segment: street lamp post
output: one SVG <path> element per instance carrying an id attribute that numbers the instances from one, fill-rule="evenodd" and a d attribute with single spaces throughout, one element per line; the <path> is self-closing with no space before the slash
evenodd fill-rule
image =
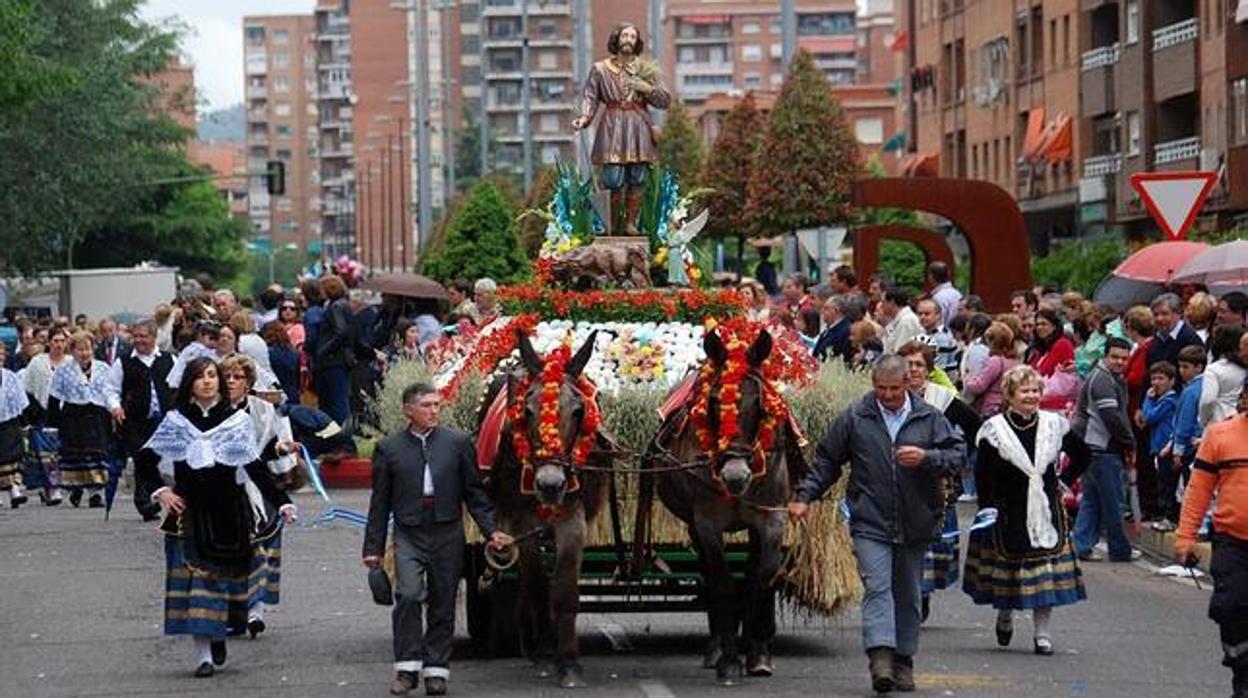
<path id="1" fill-rule="evenodd" d="M 275 282 L 275 260 L 276 256 L 279 251 L 295 251 L 299 249 L 298 245 L 294 243 L 287 243 L 275 249 L 268 249 L 256 243 L 252 242 L 247 244 L 248 249 L 254 253 L 266 255 L 268 259 L 268 284 L 272 286 Z"/>

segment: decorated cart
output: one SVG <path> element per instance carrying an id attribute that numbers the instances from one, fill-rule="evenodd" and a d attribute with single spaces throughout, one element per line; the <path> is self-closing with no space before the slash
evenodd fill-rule
<path id="1" fill-rule="evenodd" d="M 530 282 L 498 291 L 504 315 L 482 328 L 465 327 L 426 350 L 427 366 L 400 364 L 390 370 L 377 405 L 384 431 L 401 428 L 400 392 L 416 378 L 432 379 L 444 397 L 443 422 L 476 435 L 483 478 L 493 478 L 492 465 L 500 448 L 527 455 L 540 444 L 506 442 L 506 419 L 523 419 L 524 401 L 508 403 L 508 389 L 496 387 L 501 376 L 523 370 L 522 342 L 528 342 L 536 356 L 552 357 L 562 351 L 565 363 L 573 347 L 592 352 L 579 375 L 580 385 L 591 386 L 595 417 L 612 445 L 607 503 L 588 522 L 579 572 L 580 610 L 622 612 L 706 609 L 705 579 L 687 525 L 652 498 L 648 478 L 659 471 L 698 467 L 696 463 L 659 466 L 647 449 L 680 395 L 688 395 L 706 358 L 703 346 L 708 331 L 744 346 L 766 330 L 773 340 L 763 369 L 773 428 L 778 418 L 802 438 L 805 461 L 813 461 L 814 442 L 841 408 L 870 387 L 866 378 L 837 366 L 816 364 L 792 329 L 746 322 L 744 298 L 735 290 L 703 288 L 703 274 L 689 245 L 706 214 L 685 223 L 691 199 L 681 196 L 671 175 L 652 175 L 641 217 L 646 237 L 612 240 L 592 235 L 600 229 L 588 186 L 564 169 L 552 204 L 540 214 L 548 220 L 547 239 Z M 775 585 L 796 611 L 819 615 L 834 615 L 861 592 L 845 522 L 833 498 L 815 505 L 805 523 L 785 530 L 783 560 Z M 488 555 L 473 524 L 467 521 L 469 545 L 466 555 L 468 629 L 473 638 L 504 654 L 518 650 L 516 556 Z M 745 531 L 730 533 L 727 560 L 735 579 L 743 578 L 750 563 Z M 554 541 L 539 541 L 547 565 L 554 566 Z M 667 277 L 666 287 L 650 286 L 653 277 Z M 508 531 L 525 537 L 537 531 Z"/>

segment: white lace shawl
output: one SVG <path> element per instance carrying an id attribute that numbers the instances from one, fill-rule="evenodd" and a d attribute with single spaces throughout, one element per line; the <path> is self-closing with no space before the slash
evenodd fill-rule
<path id="1" fill-rule="evenodd" d="M 162 476 L 172 479 L 174 462 L 183 461 L 192 469 L 204 469 L 218 464 L 235 468 L 237 472 L 236 480 L 240 485 L 249 482 L 244 466 L 256 461 L 261 456 L 255 441 L 255 432 L 250 418 L 246 413 L 236 412 L 220 424 L 206 431 L 201 431 L 176 409 L 166 415 L 145 446 L 161 457 L 160 468 Z"/>
<path id="2" fill-rule="evenodd" d="M 42 408 L 46 409 L 49 397 L 49 391 L 54 371 L 50 358 L 46 352 L 34 357 L 27 366 L 19 374 L 23 381 L 26 391 L 32 395 Z M 66 356 L 63 361 L 62 366 L 67 362 L 73 362 L 72 358 Z"/>
<path id="3" fill-rule="evenodd" d="M 1043 476 L 1046 470 L 1056 466 L 1063 438 L 1070 426 L 1066 419 L 1052 412 L 1040 411 L 1038 417 L 1034 460 L 1028 456 L 1017 435 L 1008 423 L 1004 413 L 996 415 L 984 423 L 977 437 L 977 442 L 986 442 L 995 448 L 1002 457 L 1028 476 L 1026 523 L 1031 546 L 1038 549 L 1052 549 L 1059 543 L 1058 532 L 1052 521 L 1050 501 L 1044 490 Z"/>
<path id="4" fill-rule="evenodd" d="M 931 381 L 928 381 L 925 385 L 923 398 L 925 402 L 935 407 L 939 411 L 943 413 L 957 396 L 956 391 Z"/>
<path id="5" fill-rule="evenodd" d="M 29 401 L 25 388 L 17 375 L 7 369 L 0 369 L 0 423 L 7 422 L 19 417 L 28 407 Z"/>
<path id="6" fill-rule="evenodd" d="M 85 405 L 94 405 L 108 410 L 109 403 L 108 399 L 110 376 L 110 367 L 100 360 L 91 360 L 91 375 L 88 377 L 76 360 L 72 360 L 56 369 L 52 376 L 49 389 L 49 396 L 57 398 L 62 404 Z"/>

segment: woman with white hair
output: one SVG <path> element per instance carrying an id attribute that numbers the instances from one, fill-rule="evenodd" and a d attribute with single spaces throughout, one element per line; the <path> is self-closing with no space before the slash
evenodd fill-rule
<path id="1" fill-rule="evenodd" d="M 1061 478 L 1070 483 L 1087 466 L 1088 448 L 1070 430 L 1069 422 L 1057 413 L 1040 409 L 1043 379 L 1035 368 L 1023 364 L 1009 370 L 1002 379 L 1005 410 L 985 422 L 977 436 L 978 458 L 976 477 L 980 510 L 995 509 L 997 518 L 992 526 L 972 530 L 968 543 L 962 589 L 978 604 L 997 608 L 996 635 L 999 646 L 1009 646 L 1013 635 L 1013 611 L 1032 610 L 1034 625 L 1034 653 L 1052 656 L 1054 648 L 1049 624 L 1053 607 L 1076 603 L 1086 598 L 1079 565 L 1070 540 L 1069 526 L 1061 500 L 1057 468 L 1060 455 L 1064 450 L 1073 461 Z"/>
<path id="2" fill-rule="evenodd" d="M 476 281 L 474 285 L 474 301 L 476 305 L 478 316 L 478 324 L 484 327 L 502 314 L 497 301 L 497 294 L 498 286 L 493 279 L 485 277 Z"/>

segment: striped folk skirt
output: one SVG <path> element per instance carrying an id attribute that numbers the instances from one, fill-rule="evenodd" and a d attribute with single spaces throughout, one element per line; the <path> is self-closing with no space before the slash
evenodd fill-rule
<path id="1" fill-rule="evenodd" d="M 1026 556 L 1014 556 L 1000 552 L 991 528 L 972 531 L 968 539 L 963 589 L 976 604 L 1002 609 L 1020 610 L 1070 605 L 1086 599 L 1086 592 L 1082 581 L 1080 568 L 1068 535 L 1063 529 L 1063 542 L 1057 550 L 1047 554 L 1042 551 Z"/>
<path id="2" fill-rule="evenodd" d="M 941 540 L 930 545 L 924 557 L 921 585 L 922 593 L 927 594 L 956 585 L 960 577 L 960 549 L 958 535 L 958 524 L 956 508 L 951 506 L 947 509 Z"/>
<path id="3" fill-rule="evenodd" d="M 199 635 L 219 638 L 244 633 L 249 612 L 257 603 L 274 604 L 278 602 L 278 582 L 281 550 L 280 528 L 266 538 L 255 542 L 252 555 L 247 566 L 234 569 L 189 562 L 187 552 L 194 544 L 189 536 L 165 534 L 166 572 L 165 635 Z"/>
<path id="4" fill-rule="evenodd" d="M 60 466 L 59 459 L 60 441 L 56 431 L 37 426 L 31 428 L 29 434 L 27 458 L 24 464 L 24 481 L 27 486 L 33 488 L 42 488 L 50 490 L 61 486 Z"/>
<path id="5" fill-rule="evenodd" d="M 6 490 L 14 486 L 23 486 L 22 469 L 22 462 L 19 460 L 9 463 L 0 463 L 0 490 Z"/>
<path id="6" fill-rule="evenodd" d="M 104 459 L 75 462 L 60 461 L 60 478 L 62 486 L 68 488 L 82 488 L 89 489 L 102 488 L 107 484 L 109 471 L 109 463 Z"/>

